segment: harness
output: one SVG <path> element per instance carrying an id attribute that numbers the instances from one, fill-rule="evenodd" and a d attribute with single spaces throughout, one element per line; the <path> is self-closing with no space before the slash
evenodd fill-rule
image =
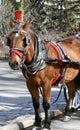
<path id="1" fill-rule="evenodd" d="M 57 86 L 55 85 L 59 85 L 58 84 L 63 82 L 65 73 L 66 71 L 67 66 L 66 65 L 65 70 L 63 74 L 64 67 L 64 63 L 62 61 L 63 59 L 67 60 L 66 59 L 70 60 L 69 59 L 67 56 L 67 54 L 66 56 L 63 50 L 60 46 L 60 45 L 52 41 L 51 43 L 50 41 L 50 46 L 56 51 L 57 57 L 57 58 L 52 59 L 54 58 L 50 58 L 46 59 L 46 61 L 47 63 L 52 62 L 58 62 L 60 66 L 60 70 L 59 75 L 58 73 L 54 79 L 53 78 L 52 85 Z"/>
<path id="2" fill-rule="evenodd" d="M 48 58 L 46 49 L 45 48 L 43 41 L 36 36 L 35 51 L 34 49 L 35 53 L 35 54 L 33 58 L 31 63 L 30 64 L 26 64 L 25 61 L 22 65 L 22 69 L 26 71 L 31 74 L 34 74 L 40 70 L 44 69 L 47 65 L 48 63 L 56 61 L 55 62 L 57 61 L 59 64 L 61 68 L 59 74 L 57 75 L 56 76 L 52 82 L 52 85 L 56 85 L 64 80 L 64 74 L 66 73 L 63 73 L 64 66 L 62 60 L 63 59 L 69 59 L 65 54 L 62 48 L 57 44 L 53 42 L 49 42 L 49 46 L 54 47 L 52 48 L 56 51 L 57 57 L 57 59 Z M 60 63 L 59 61 L 60 59 Z"/>

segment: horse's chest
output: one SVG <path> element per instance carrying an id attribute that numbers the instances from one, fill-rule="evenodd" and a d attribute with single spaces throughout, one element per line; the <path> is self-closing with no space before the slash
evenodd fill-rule
<path id="1" fill-rule="evenodd" d="M 27 80 L 27 82 L 29 82 L 33 84 L 38 85 L 38 86 L 41 85 L 41 79 L 38 75 L 34 74 L 36 75 L 32 75 L 25 73 L 25 75 L 24 75 Z"/>

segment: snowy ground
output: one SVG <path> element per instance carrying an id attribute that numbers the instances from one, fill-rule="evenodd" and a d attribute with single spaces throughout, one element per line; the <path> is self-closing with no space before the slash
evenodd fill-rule
<path id="1" fill-rule="evenodd" d="M 22 118 L 27 117 L 27 118 L 31 116 L 32 115 L 34 115 L 34 109 L 33 109 L 31 97 L 28 90 L 27 89 L 25 80 L 21 72 L 19 71 L 15 71 L 11 70 L 7 62 L 0 62 L 0 126 L 3 126 L 10 123 L 15 122 L 21 119 Z M 56 99 L 59 92 L 59 88 L 52 88 L 51 101 L 51 110 L 56 109 L 64 108 L 65 106 L 65 102 L 63 92 L 61 94 L 58 100 L 55 104 L 53 103 L 55 99 Z M 41 108 L 41 112 L 43 112 L 42 103 L 42 97 L 40 97 Z"/>

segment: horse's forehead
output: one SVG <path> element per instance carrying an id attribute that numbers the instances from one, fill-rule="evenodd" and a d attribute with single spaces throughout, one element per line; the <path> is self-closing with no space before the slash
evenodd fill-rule
<path id="1" fill-rule="evenodd" d="M 17 39 L 19 37 L 19 33 L 16 33 L 12 32 L 7 36 L 11 39 L 9 40 Z"/>
<path id="2" fill-rule="evenodd" d="M 8 36 L 6 36 L 10 38 L 11 42 L 16 42 L 18 41 L 21 42 L 19 41 L 25 38 L 25 32 L 24 34 L 21 30 L 19 33 L 19 30 L 15 32 L 13 30 Z"/>
<path id="3" fill-rule="evenodd" d="M 20 34 L 16 32 L 17 33 L 13 33 L 13 32 L 8 36 L 9 38 L 11 43 L 11 47 L 12 46 L 18 45 L 16 46 L 21 45 L 22 41 L 22 36 L 18 35 Z"/>
<path id="4" fill-rule="evenodd" d="M 20 36 L 19 35 L 19 33 L 17 31 L 16 33 L 12 32 L 9 36 L 13 38 Z"/>

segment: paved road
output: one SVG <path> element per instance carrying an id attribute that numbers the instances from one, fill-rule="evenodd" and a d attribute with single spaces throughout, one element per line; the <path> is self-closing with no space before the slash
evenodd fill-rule
<path id="1" fill-rule="evenodd" d="M 19 71 L 14 71 L 10 69 L 7 62 L 0 62 L 0 126 L 1 130 L 2 130 L 2 127 L 7 125 L 10 124 L 17 122 L 21 122 L 23 120 L 29 119 L 27 120 L 27 124 L 29 120 L 31 121 L 32 116 L 34 119 L 34 109 L 33 109 L 31 97 L 28 90 L 27 89 L 24 77 L 23 77 L 21 72 Z M 79 123 L 80 115 L 79 111 L 76 115 L 76 112 L 70 121 L 71 122 L 63 122 L 63 118 L 59 118 L 55 120 L 52 120 L 51 125 L 51 130 L 80 130 Z M 59 92 L 59 88 L 52 88 L 51 101 L 51 108 L 50 110 L 60 109 L 64 108 L 66 104 L 64 98 L 63 91 L 61 94 L 58 100 L 55 104 L 53 103 L 55 99 L 56 99 Z M 43 112 L 42 102 L 42 98 L 40 95 L 41 112 Z"/>

